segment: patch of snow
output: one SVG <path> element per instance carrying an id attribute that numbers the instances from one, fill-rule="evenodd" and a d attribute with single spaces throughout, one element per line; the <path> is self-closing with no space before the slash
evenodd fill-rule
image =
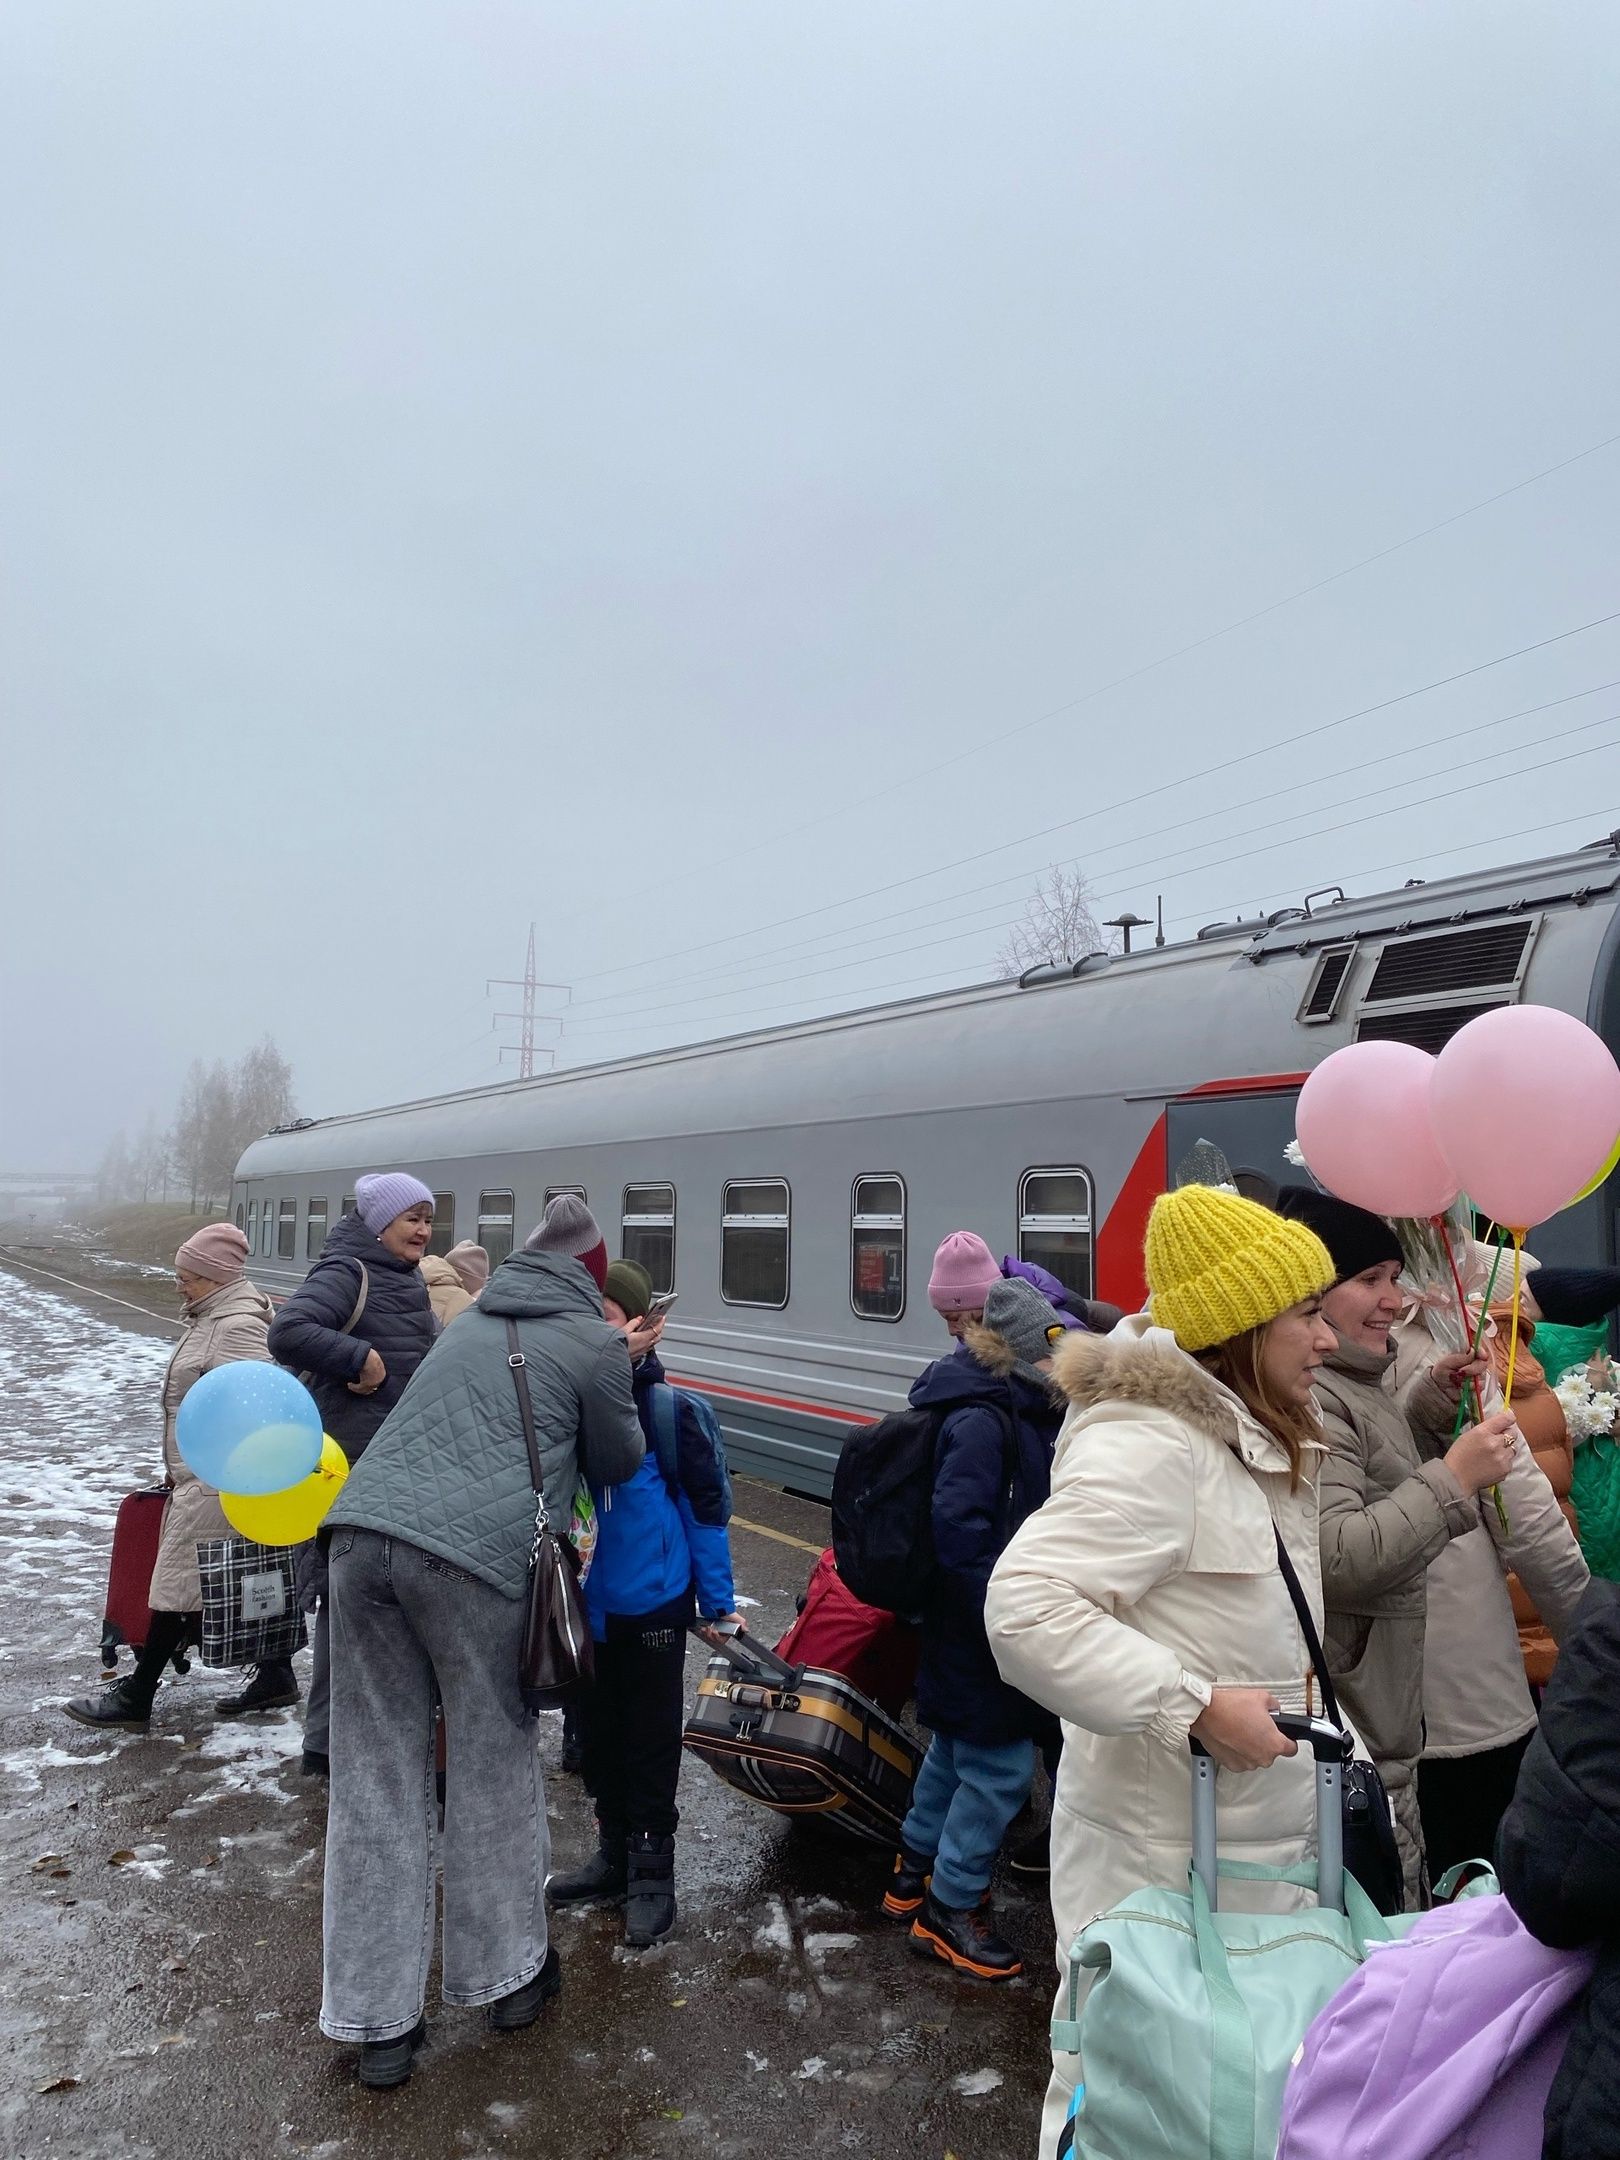
<path id="1" fill-rule="evenodd" d="M 1004 2074 L 993 2068 L 984 2068 L 979 2070 L 960 2074 L 952 2079 L 952 2090 L 965 2097 L 981 2097 L 994 2091 L 1004 2084 Z"/>
<path id="2" fill-rule="evenodd" d="M 768 2070 L 770 2061 L 768 2057 L 760 2055 L 752 2050 L 745 2050 L 746 2056 L 751 2069 L 758 2074 Z"/>
<path id="3" fill-rule="evenodd" d="M 755 1930 L 754 1941 L 756 1946 L 786 1952 L 793 1948 L 793 1933 L 784 1903 L 779 1897 L 771 1897 L 768 1902 L 769 1918 Z"/>
<path id="4" fill-rule="evenodd" d="M 826 2059 L 814 2056 L 805 2060 L 799 2069 L 792 2074 L 796 2081 L 807 2081 L 818 2077 L 826 2067 Z"/>
<path id="5" fill-rule="evenodd" d="M 805 1952 L 812 1958 L 820 1958 L 836 1952 L 857 1948 L 861 1938 L 851 1933 L 810 1933 L 804 1939 Z"/>

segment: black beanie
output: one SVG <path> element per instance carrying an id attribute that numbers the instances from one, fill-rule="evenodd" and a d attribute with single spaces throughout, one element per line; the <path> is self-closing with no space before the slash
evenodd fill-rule
<path id="1" fill-rule="evenodd" d="M 1335 1269 L 1335 1283 L 1342 1283 L 1383 1261 L 1405 1262 L 1400 1242 L 1383 1218 L 1311 1187 L 1290 1185 L 1279 1190 L 1276 1212 L 1311 1229 L 1327 1247 Z"/>
<path id="2" fill-rule="evenodd" d="M 1545 1320 L 1554 1326 L 1583 1327 L 1592 1326 L 1620 1306 L 1620 1270 L 1604 1268 L 1560 1268 L 1541 1266 L 1525 1279 Z"/>

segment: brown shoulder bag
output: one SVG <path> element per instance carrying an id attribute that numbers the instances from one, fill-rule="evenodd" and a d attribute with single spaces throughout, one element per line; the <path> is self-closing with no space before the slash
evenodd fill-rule
<path id="1" fill-rule="evenodd" d="M 543 1493 L 543 1480 L 532 1400 L 526 1374 L 526 1363 L 515 1322 L 507 1317 L 508 1360 L 517 1393 L 536 1504 L 524 1630 L 520 1655 L 519 1684 L 526 1712 L 566 1706 L 593 1677 L 593 1645 L 578 1566 L 571 1548 L 558 1539 L 550 1524 Z"/>

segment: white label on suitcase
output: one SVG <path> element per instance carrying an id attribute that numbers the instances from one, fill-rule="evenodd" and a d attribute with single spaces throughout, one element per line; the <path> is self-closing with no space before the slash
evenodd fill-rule
<path id="1" fill-rule="evenodd" d="M 244 1623 L 281 1618 L 285 1614 L 287 1607 L 286 1581 L 279 1570 L 244 1575 L 241 1579 L 240 1618 Z"/>

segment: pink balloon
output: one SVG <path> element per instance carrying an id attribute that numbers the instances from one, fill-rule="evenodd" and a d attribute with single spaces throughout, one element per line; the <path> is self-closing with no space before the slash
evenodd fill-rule
<path id="1" fill-rule="evenodd" d="M 1448 1162 L 1476 1209 L 1508 1228 L 1527 1230 L 1560 1209 L 1600 1170 L 1620 1125 L 1620 1068 L 1600 1037 L 1570 1014 L 1540 1005 L 1509 1005 L 1484 1013 L 1459 1030 L 1436 1059 L 1432 1092 L 1433 1123 Z"/>
<path id="2" fill-rule="evenodd" d="M 1331 1054 L 1306 1078 L 1297 1107 L 1297 1137 L 1313 1175 L 1336 1196 L 1380 1215 L 1428 1217 L 1443 1213 L 1457 1197 L 1460 1182 L 1442 1153 L 1431 1123 L 1430 1098 L 1436 1060 L 1419 1048 L 1392 1040 L 1352 1044 Z"/>

